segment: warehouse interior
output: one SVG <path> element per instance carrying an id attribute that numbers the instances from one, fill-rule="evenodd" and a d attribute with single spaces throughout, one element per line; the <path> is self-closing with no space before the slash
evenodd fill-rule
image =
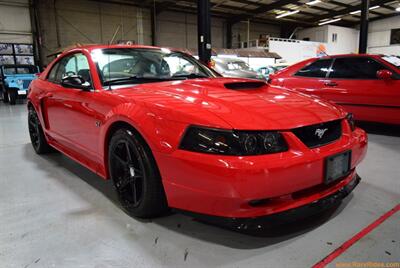
<path id="1" fill-rule="evenodd" d="M 337 55 L 373 55 L 390 58 L 390 92 L 376 84 L 359 83 L 355 99 L 375 86 L 387 102 L 384 113 L 391 121 L 357 119 L 357 113 L 362 105 L 354 109 L 356 125 L 368 134 L 368 152 L 356 170 L 361 179 L 360 185 L 339 204 L 315 216 L 271 226 L 260 226 L 257 230 L 235 229 L 208 222 L 175 208 L 163 216 L 147 219 L 132 217 L 121 208 L 113 183 L 59 152 L 38 156 L 32 148 L 30 130 L 27 121 L 30 89 L 13 104 L 0 101 L 0 267 L 400 267 L 400 181 L 398 164 L 400 160 L 400 82 L 400 48 L 400 0 L 184 0 L 0 0 L 0 66 L 17 65 L 31 65 L 38 69 L 32 79 L 42 80 L 40 73 L 45 73 L 64 51 L 75 48 L 89 49 L 98 45 L 149 46 L 181 51 L 199 60 L 202 64 L 227 77 L 224 72 L 217 69 L 218 63 L 234 58 L 247 66 L 266 84 L 281 86 L 279 64 L 287 69 L 311 58 L 333 57 L 331 69 Z M 5 91 L 6 77 L 5 71 L 0 71 L 0 79 Z M 273 69 L 277 73 L 267 75 L 263 69 Z M 244 77 L 239 74 L 228 77 Z M 286 168 L 283 160 L 280 167 Z M 341 94 L 351 93 L 350 89 Z"/>

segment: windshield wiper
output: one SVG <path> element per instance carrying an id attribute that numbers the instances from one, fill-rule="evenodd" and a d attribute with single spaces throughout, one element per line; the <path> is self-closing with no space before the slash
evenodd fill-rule
<path id="1" fill-rule="evenodd" d="M 166 78 L 150 77 L 132 76 L 128 76 L 130 77 L 119 78 L 106 81 L 103 83 L 105 87 L 106 86 L 118 84 L 126 82 L 133 82 L 137 83 L 146 82 L 148 83 L 153 82 L 159 82 L 171 80 L 175 80 L 172 78 Z"/>
<path id="2" fill-rule="evenodd" d="M 199 74 L 191 73 L 189 74 L 184 74 L 174 75 L 171 77 L 176 78 L 190 79 L 201 78 L 208 78 L 208 76 Z"/>

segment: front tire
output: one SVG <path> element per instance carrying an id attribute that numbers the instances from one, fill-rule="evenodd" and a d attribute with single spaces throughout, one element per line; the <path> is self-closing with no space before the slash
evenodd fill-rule
<path id="1" fill-rule="evenodd" d="M 150 150 L 141 137 L 133 131 L 126 129 L 119 129 L 112 137 L 109 144 L 108 157 L 108 162 L 110 177 L 113 181 L 118 197 L 123 209 L 131 216 L 143 218 L 147 218 L 159 216 L 166 212 L 168 208 L 164 190 L 158 168 Z"/>
<path id="2" fill-rule="evenodd" d="M 37 154 L 43 154 L 48 153 L 53 151 L 52 147 L 48 144 L 43 132 L 43 130 L 40 121 L 36 112 L 33 107 L 29 107 L 28 114 L 28 125 L 31 142 L 32 145 L 34 149 Z"/>

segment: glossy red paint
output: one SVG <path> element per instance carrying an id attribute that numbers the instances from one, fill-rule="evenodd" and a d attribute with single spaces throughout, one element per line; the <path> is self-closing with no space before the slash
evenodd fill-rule
<path id="1" fill-rule="evenodd" d="M 107 150 L 110 129 L 117 124 L 128 124 L 137 130 L 150 147 L 160 171 L 169 206 L 175 208 L 212 215 L 231 217 L 253 217 L 267 215 L 308 204 L 333 193 L 353 180 L 356 166 L 365 156 L 367 149 L 367 136 L 362 129 L 351 130 L 345 118 L 346 112 L 337 106 L 291 91 L 268 85 L 252 90 L 229 90 L 223 86 L 228 82 L 245 82 L 251 80 L 223 78 L 213 78 L 143 84 L 114 90 L 102 89 L 95 65 L 91 58 L 91 50 L 110 46 L 87 46 L 68 51 L 55 60 L 31 85 L 27 103 L 35 108 L 44 127 L 45 136 L 50 144 L 104 178 L 108 179 Z M 290 149 L 282 153 L 254 156 L 233 156 L 215 155 L 191 152 L 177 149 L 183 134 L 189 125 L 198 125 L 216 128 L 243 130 L 280 130 Z M 95 91 L 85 91 L 62 87 L 47 80 L 49 69 L 64 56 L 81 51 L 88 59 Z M 342 137 L 334 142 L 311 150 L 292 133 L 290 129 L 342 119 Z M 351 174 L 337 183 L 326 187 L 323 183 L 324 159 L 329 156 L 352 149 Z M 271 198 L 271 202 L 264 206 L 252 207 L 248 204 L 249 200 Z M 293 195 L 302 191 L 307 193 Z"/>
<path id="2" fill-rule="evenodd" d="M 347 55 L 339 55 L 323 57 L 322 59 L 332 59 L 348 57 L 367 57 L 375 60 L 383 65 L 387 70 L 377 72 L 377 79 L 352 79 L 303 77 L 295 75 L 298 71 L 307 65 L 314 62 L 320 58 L 309 59 L 291 66 L 273 75 L 270 80 L 272 85 L 280 86 L 325 99 L 342 106 L 348 111 L 354 114 L 356 120 L 378 122 L 390 124 L 400 124 L 400 79 L 396 79 L 390 78 L 389 71 L 393 74 L 400 76 L 400 69 L 389 64 L 378 55 L 362 54 L 355 55 L 351 54 Z"/>

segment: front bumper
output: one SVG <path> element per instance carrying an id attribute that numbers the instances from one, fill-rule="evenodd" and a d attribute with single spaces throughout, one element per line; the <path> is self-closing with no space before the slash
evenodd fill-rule
<path id="1" fill-rule="evenodd" d="M 294 222 L 317 214 L 332 208 L 337 205 L 352 192 L 362 179 L 356 174 L 355 174 L 351 181 L 346 185 L 342 187 L 334 193 L 305 205 L 274 214 L 265 216 L 246 218 L 234 218 L 222 217 L 200 214 L 185 211 L 181 211 L 182 213 L 204 221 L 209 223 L 239 230 L 247 230 L 245 229 L 253 230 L 261 228 L 259 227 L 274 226 L 284 223 Z"/>
<path id="2" fill-rule="evenodd" d="M 213 216 L 231 218 L 251 218 L 265 216 L 279 213 L 307 205 L 331 195 L 350 184 L 356 175 L 355 168 L 365 156 L 367 149 L 367 136 L 363 130 L 357 129 L 352 132 L 343 125 L 343 134 L 341 138 L 333 143 L 317 148 L 311 149 L 306 146 L 290 132 L 283 133 L 290 149 L 286 152 L 268 155 L 243 157 L 211 155 L 178 150 L 171 154 L 154 153 L 161 175 L 169 206 L 176 209 Z M 346 177 L 329 185 L 324 185 L 324 162 L 327 157 L 348 150 L 352 150 L 351 168 L 352 172 Z M 251 203 L 258 200 L 265 201 L 258 204 Z"/>

